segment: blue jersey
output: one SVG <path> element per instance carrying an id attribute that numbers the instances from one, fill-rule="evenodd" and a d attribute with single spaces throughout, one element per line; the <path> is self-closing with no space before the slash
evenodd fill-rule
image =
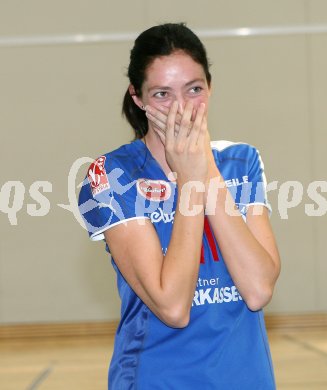
<path id="1" fill-rule="evenodd" d="M 127 283 L 112 258 L 112 263 L 117 275 L 117 281 L 121 302 L 121 319 L 116 333 L 114 349 L 109 371 L 109 389 L 166 390 L 184 389 L 227 390 L 274 390 L 275 385 L 270 353 L 262 311 L 250 311 L 238 291 L 227 269 L 207 218 L 205 218 L 199 273 L 188 326 L 178 329 L 167 326 L 144 304 Z M 129 220 L 147 218 L 152 222 L 160 240 L 164 255 L 169 244 L 172 231 L 177 199 L 175 184 L 169 180 L 142 140 L 137 140 L 101 157 L 90 166 L 79 197 L 79 206 L 91 239 L 104 240 L 104 230 Z M 263 167 L 258 151 L 248 144 L 219 141 L 212 143 L 212 150 L 217 165 L 244 219 L 250 204 L 263 204 L 269 207 L 266 197 Z"/>

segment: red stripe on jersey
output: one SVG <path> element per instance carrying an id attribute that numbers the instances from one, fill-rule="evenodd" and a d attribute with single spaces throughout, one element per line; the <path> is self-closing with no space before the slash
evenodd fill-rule
<path id="1" fill-rule="evenodd" d="M 204 256 L 204 246 L 202 242 L 201 250 L 201 254 L 200 263 L 203 264 L 205 263 Z"/>
<path id="2" fill-rule="evenodd" d="M 219 261 L 218 251 L 217 250 L 215 241 L 214 236 L 212 231 L 207 217 L 205 217 L 204 222 L 204 231 L 208 241 L 214 260 L 215 261 Z"/>

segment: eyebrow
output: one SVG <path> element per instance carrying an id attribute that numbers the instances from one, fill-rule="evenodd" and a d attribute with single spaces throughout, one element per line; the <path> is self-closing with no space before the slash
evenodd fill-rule
<path id="1" fill-rule="evenodd" d="M 150 88 L 149 87 L 148 91 L 151 91 L 155 89 L 159 89 L 161 90 L 168 91 L 172 89 L 171 87 L 165 86 L 154 86 Z M 198 82 L 205 83 L 205 79 L 203 78 L 200 78 L 192 80 L 191 81 L 186 83 L 185 86 L 186 87 L 187 87 L 193 84 Z"/>

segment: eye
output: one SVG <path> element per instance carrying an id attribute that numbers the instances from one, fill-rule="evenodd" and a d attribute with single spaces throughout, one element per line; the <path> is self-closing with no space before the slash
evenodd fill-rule
<path id="1" fill-rule="evenodd" d="M 194 86 L 196 87 L 192 87 L 190 90 L 190 92 L 194 94 L 198 94 L 202 92 L 203 88 L 199 86 Z"/>
<path id="2" fill-rule="evenodd" d="M 157 98 L 166 98 L 168 94 L 166 91 L 158 91 L 160 92 L 156 92 L 153 96 Z"/>

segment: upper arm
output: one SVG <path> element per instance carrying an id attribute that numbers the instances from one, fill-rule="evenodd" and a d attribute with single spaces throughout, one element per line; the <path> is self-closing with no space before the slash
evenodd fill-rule
<path id="1" fill-rule="evenodd" d="M 89 168 L 79 195 L 79 209 L 91 239 L 96 240 L 105 239 L 116 264 L 126 281 L 139 297 L 163 322 L 176 321 L 180 301 L 176 302 L 175 296 L 171 292 L 163 282 L 163 270 L 164 258 L 159 238 L 155 229 L 151 222 L 149 213 L 145 207 L 146 198 L 139 194 L 136 180 L 131 180 L 127 171 L 122 168 L 122 157 L 117 161 L 108 153 L 94 161 Z"/>
<path id="2" fill-rule="evenodd" d="M 278 276 L 280 269 L 280 261 L 279 254 L 275 238 L 271 226 L 269 217 L 271 212 L 271 208 L 267 198 L 266 183 L 267 183 L 264 168 L 264 164 L 258 150 L 250 146 L 249 151 L 250 158 L 249 167 L 250 196 L 246 216 L 247 225 L 254 236 L 261 245 L 268 253 L 276 266 L 277 274 Z"/>
<path id="3" fill-rule="evenodd" d="M 105 238 L 113 258 L 118 268 L 129 285 L 144 303 L 159 317 L 161 316 L 162 307 L 164 300 L 162 299 L 160 278 L 163 261 L 163 256 L 160 242 L 156 232 L 152 224 L 147 218 L 143 220 L 131 220 L 113 227 L 104 232 Z"/>

